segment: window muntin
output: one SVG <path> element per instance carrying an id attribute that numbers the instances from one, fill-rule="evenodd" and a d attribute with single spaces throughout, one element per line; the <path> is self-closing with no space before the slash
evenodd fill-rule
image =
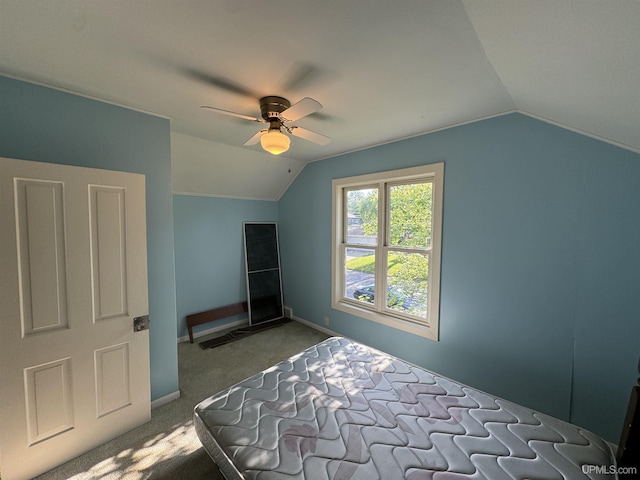
<path id="1" fill-rule="evenodd" d="M 437 340 L 438 328 L 440 237 L 442 203 L 443 163 L 389 172 L 334 180 L 334 230 L 332 307 Z"/>

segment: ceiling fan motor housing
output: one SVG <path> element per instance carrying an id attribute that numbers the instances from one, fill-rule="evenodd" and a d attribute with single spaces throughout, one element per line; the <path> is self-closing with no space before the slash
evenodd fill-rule
<path id="1" fill-rule="evenodd" d="M 323 109 L 321 104 L 315 100 L 308 97 L 304 98 L 293 105 L 285 98 L 278 96 L 265 96 L 259 99 L 261 114 L 261 118 L 254 117 L 208 106 L 203 107 L 225 115 L 235 116 L 253 122 L 268 123 L 270 127 L 262 129 L 245 142 L 244 146 L 251 146 L 260 142 L 265 150 L 274 154 L 278 154 L 288 150 L 289 140 L 285 133 L 322 145 L 328 144 L 330 138 L 300 127 L 289 124 L 299 119 Z M 274 145 L 265 146 L 271 139 Z"/>
<path id="2" fill-rule="evenodd" d="M 291 106 L 290 102 L 285 98 L 277 96 L 265 96 L 260 99 L 261 116 L 266 122 L 280 121 L 280 114 Z"/>

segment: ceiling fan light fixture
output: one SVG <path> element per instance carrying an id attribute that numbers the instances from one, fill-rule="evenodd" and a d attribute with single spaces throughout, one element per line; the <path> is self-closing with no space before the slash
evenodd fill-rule
<path id="1" fill-rule="evenodd" d="M 278 129 L 271 129 L 260 138 L 261 145 L 264 150 L 274 155 L 278 155 L 288 150 L 290 145 L 290 141 L 289 137 L 285 135 Z"/>

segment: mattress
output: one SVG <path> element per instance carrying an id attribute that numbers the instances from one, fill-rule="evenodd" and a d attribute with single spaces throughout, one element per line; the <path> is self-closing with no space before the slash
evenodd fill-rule
<path id="1" fill-rule="evenodd" d="M 614 478 L 615 460 L 609 445 L 596 435 L 576 426 L 455 382 L 389 355 L 344 338 L 332 337 L 199 403 L 194 410 L 194 423 L 199 439 L 227 480 L 257 479 L 408 480 L 607 479 Z"/>

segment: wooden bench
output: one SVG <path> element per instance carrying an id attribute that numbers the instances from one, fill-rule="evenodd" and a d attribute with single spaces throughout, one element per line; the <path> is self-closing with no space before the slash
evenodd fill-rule
<path id="1" fill-rule="evenodd" d="M 193 343 L 193 327 L 199 325 L 213 321 L 248 312 L 248 305 L 246 301 L 238 303 L 224 306 L 186 316 L 188 330 L 190 343 Z"/>

